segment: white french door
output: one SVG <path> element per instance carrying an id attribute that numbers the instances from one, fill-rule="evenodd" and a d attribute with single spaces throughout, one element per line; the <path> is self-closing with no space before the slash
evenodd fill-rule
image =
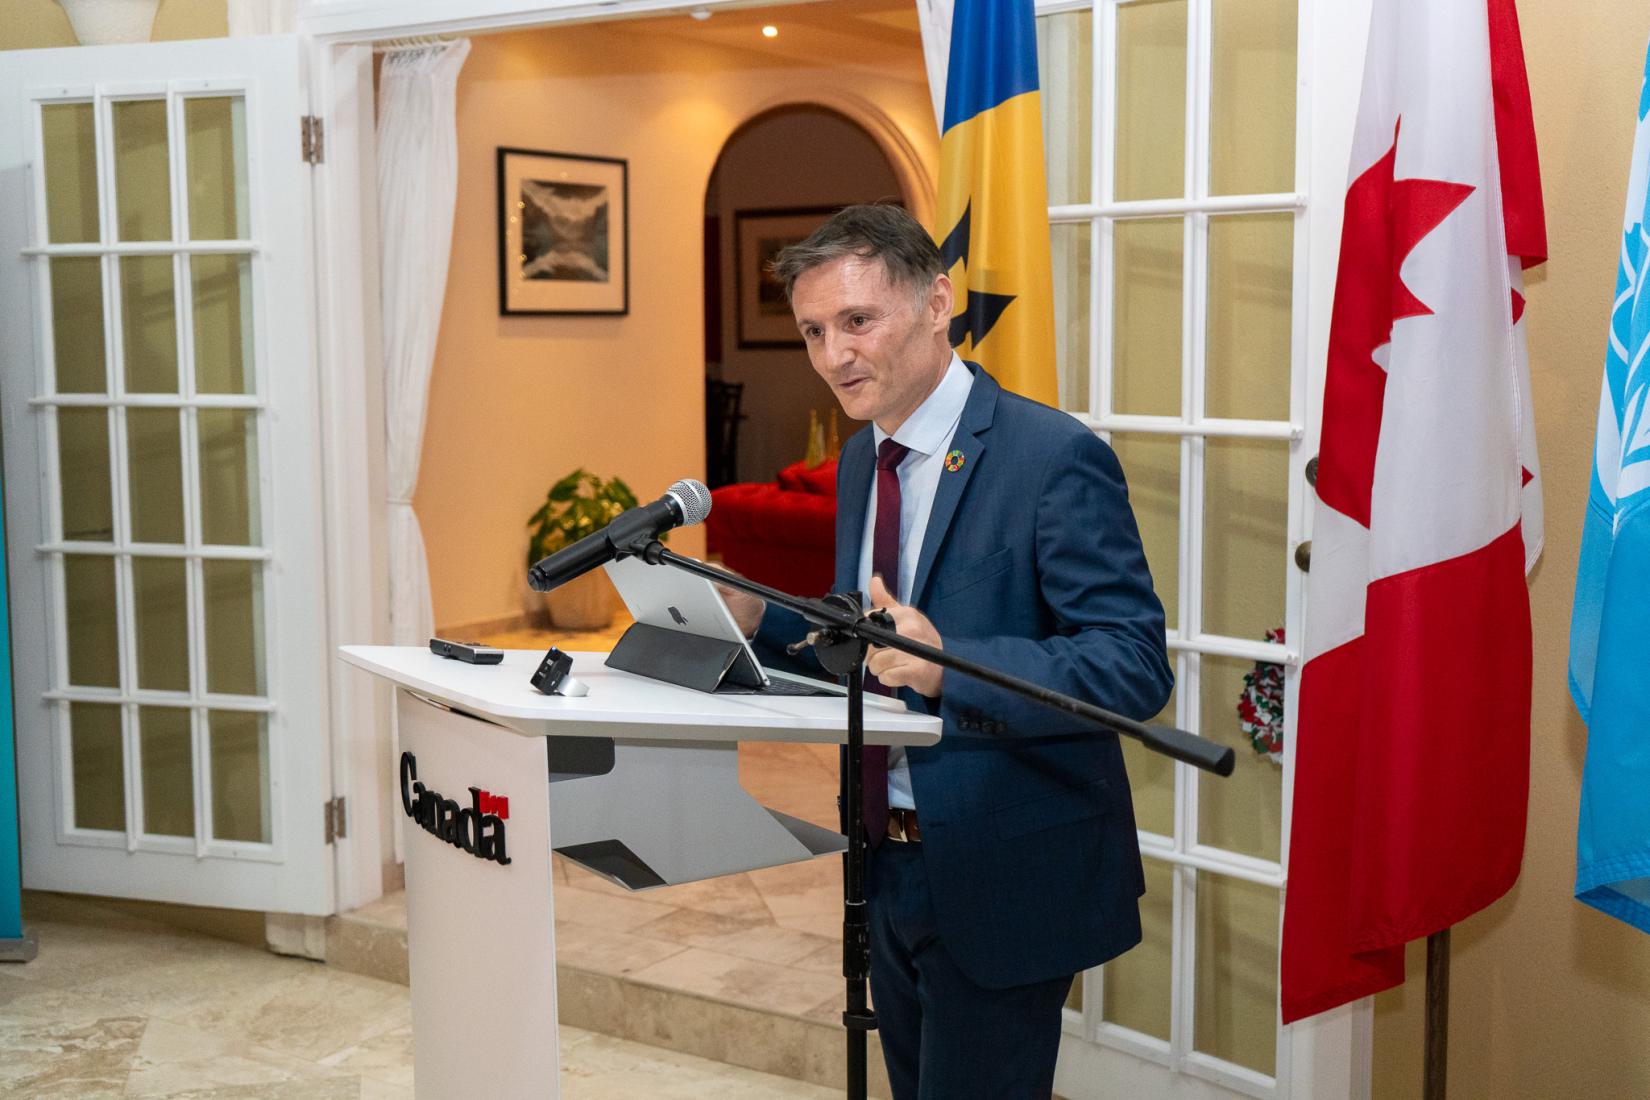
<path id="1" fill-rule="evenodd" d="M 1367 1007 L 1348 1009 L 1285 1029 L 1278 1020 L 1277 978 L 1293 767 L 1294 706 L 1305 579 L 1294 553 L 1309 535 L 1307 463 L 1315 451 L 1307 414 L 1318 385 L 1340 207 L 1350 131 L 1367 4 L 1341 9 L 1307 0 L 1038 0 L 1037 9 L 1062 405 L 1111 442 L 1123 466 L 1156 585 L 1165 605 L 1177 690 L 1160 720 L 1233 746 L 1239 761 L 1231 779 L 1211 777 L 1125 742 L 1147 879 L 1141 946 L 1079 979 L 1068 1002 L 1057 1090 L 1073 1098 L 1351 1097 L 1366 1094 Z M 1255 740 L 1266 713 L 1281 715 L 1282 749 Z"/>
<path id="2" fill-rule="evenodd" d="M 278 37 L 0 53 L 0 354 L 24 882 L 26 887 L 249 909 L 320 914 L 332 911 L 333 870 L 323 808 L 331 794 L 309 174 L 301 156 L 300 121 L 306 110 L 299 40 Z"/>

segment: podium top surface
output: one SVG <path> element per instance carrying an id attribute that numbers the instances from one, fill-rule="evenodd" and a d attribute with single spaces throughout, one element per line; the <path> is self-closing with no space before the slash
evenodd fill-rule
<path id="1" fill-rule="evenodd" d="M 502 664 L 477 666 L 438 656 L 420 646 L 341 646 L 338 654 L 348 663 L 426 697 L 529 736 L 592 736 L 654 740 L 728 741 L 746 740 L 839 743 L 846 739 L 847 704 L 845 696 L 781 696 L 702 693 L 607 667 L 602 652 L 572 652 L 574 676 L 589 687 L 589 695 L 577 698 L 544 696 L 528 683 L 543 654 L 532 650 L 505 650 Z M 938 743 L 942 723 L 938 718 L 911 711 L 895 700 L 868 694 L 865 711 L 866 743 L 917 746 Z"/>

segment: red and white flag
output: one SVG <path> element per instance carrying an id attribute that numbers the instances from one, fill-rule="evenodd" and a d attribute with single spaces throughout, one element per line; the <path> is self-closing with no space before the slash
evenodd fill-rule
<path id="1" fill-rule="evenodd" d="M 1299 714 L 1281 965 L 1282 1019 L 1287 1023 L 1402 982 L 1404 943 L 1454 924 L 1500 897 L 1517 878 L 1522 854 L 1528 786 L 1531 632 L 1525 573 L 1541 550 L 1541 514 L 1525 352 L 1521 269 L 1545 259 L 1545 235 L 1529 98 L 1513 0 L 1380 0 L 1375 4 L 1352 154 L 1327 363 Z"/>

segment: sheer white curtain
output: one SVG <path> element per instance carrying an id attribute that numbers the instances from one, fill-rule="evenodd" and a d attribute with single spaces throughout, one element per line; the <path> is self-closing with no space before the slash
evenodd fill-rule
<path id="1" fill-rule="evenodd" d="M 434 629 L 424 542 L 411 500 L 418 478 L 429 382 L 447 278 L 456 191 L 456 79 L 469 50 L 468 40 L 389 52 L 382 64 L 377 135 L 382 344 L 385 377 L 391 634 L 393 644 L 424 644 Z"/>
<path id="2" fill-rule="evenodd" d="M 949 57 L 952 20 L 954 5 L 953 0 L 916 0 L 919 26 L 936 118 L 940 125 L 944 125 L 944 106 Z"/>

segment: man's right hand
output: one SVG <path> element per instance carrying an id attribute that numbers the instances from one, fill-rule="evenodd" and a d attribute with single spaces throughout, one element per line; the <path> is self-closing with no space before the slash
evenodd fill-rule
<path id="1" fill-rule="evenodd" d="M 760 598 L 742 591 L 718 584 L 717 589 L 731 613 L 739 629 L 748 640 L 755 635 L 760 625 L 765 609 L 765 602 Z"/>

